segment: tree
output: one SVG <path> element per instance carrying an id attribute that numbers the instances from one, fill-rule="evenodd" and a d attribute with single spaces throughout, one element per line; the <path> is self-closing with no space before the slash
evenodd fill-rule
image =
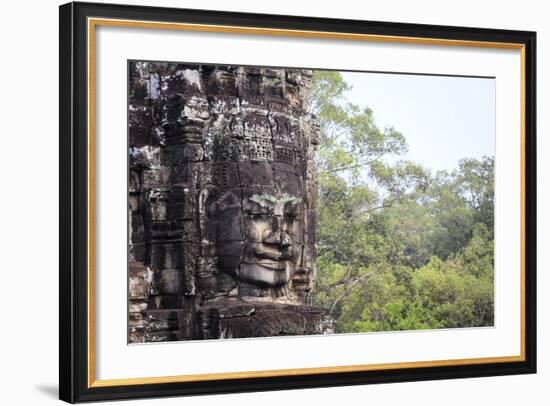
<path id="1" fill-rule="evenodd" d="M 491 325 L 493 321 L 493 180 L 494 160 L 489 156 L 481 160 L 467 159 L 460 161 L 458 169 L 450 173 L 442 172 L 432 175 L 420 165 L 399 159 L 408 149 L 405 137 L 393 128 L 379 129 L 375 122 L 373 111 L 348 102 L 344 96 L 350 87 L 337 71 L 316 71 L 310 108 L 319 119 L 322 135 L 318 151 L 319 219 L 317 231 L 318 269 L 317 289 L 314 300 L 316 304 L 327 309 L 335 319 L 337 332 L 350 332 Z"/>

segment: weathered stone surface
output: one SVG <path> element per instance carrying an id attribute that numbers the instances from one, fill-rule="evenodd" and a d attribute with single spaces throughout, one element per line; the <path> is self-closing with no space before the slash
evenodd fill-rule
<path id="1" fill-rule="evenodd" d="M 185 163 L 181 163 L 174 166 L 169 167 L 170 176 L 169 181 L 172 186 L 179 185 L 186 187 L 193 188 L 197 186 L 198 168 L 202 163 L 197 164 Z"/>
<path id="2" fill-rule="evenodd" d="M 147 127 L 135 125 L 129 127 L 129 140 L 131 145 L 138 146 L 148 146 L 151 142 L 151 128 Z"/>
<path id="3" fill-rule="evenodd" d="M 128 191 L 131 193 L 135 193 L 140 192 L 141 188 L 140 181 L 140 176 L 138 172 L 134 171 L 130 171 L 129 176 Z"/>
<path id="4" fill-rule="evenodd" d="M 144 78 L 138 77 L 131 77 L 130 82 L 130 89 L 129 94 L 130 106 L 141 106 L 145 105 L 147 100 L 149 97 L 149 93 L 150 81 Z"/>
<path id="5" fill-rule="evenodd" d="M 199 71 L 195 69 L 180 69 L 175 71 L 172 75 L 169 75 L 165 81 L 167 94 L 179 94 L 187 96 L 189 95 L 200 94 L 203 88 L 202 79 Z"/>
<path id="6" fill-rule="evenodd" d="M 132 242 L 129 248 L 129 261 L 136 261 L 144 263 L 146 261 L 147 249 L 146 244 L 144 243 L 140 243 Z"/>
<path id="7" fill-rule="evenodd" d="M 130 233 L 130 243 L 142 243 L 145 239 L 145 231 L 143 217 L 139 213 L 133 212 L 129 215 L 130 219 L 130 225 L 129 229 Z"/>
<path id="8" fill-rule="evenodd" d="M 257 186 L 263 186 L 272 187 L 274 184 L 273 166 L 271 162 L 263 161 L 243 161 L 238 164 L 240 185 L 244 187 Z"/>
<path id="9" fill-rule="evenodd" d="M 180 325 L 180 319 L 185 317 L 184 310 L 151 310 L 147 312 L 146 322 L 146 326 L 144 329 L 144 342 L 151 342 L 174 341 L 180 339 L 181 334 Z"/>
<path id="10" fill-rule="evenodd" d="M 129 152 L 130 164 L 130 168 L 134 169 L 153 168 L 160 168 L 160 148 L 155 146 L 144 146 L 142 147 L 131 147 Z"/>
<path id="11" fill-rule="evenodd" d="M 208 85 L 208 94 L 216 94 L 222 96 L 237 96 L 237 80 L 238 68 L 232 67 L 220 67 L 208 66 L 204 68 L 204 72 Z"/>
<path id="12" fill-rule="evenodd" d="M 150 191 L 146 195 L 146 218 L 151 221 L 156 222 L 163 221 L 167 220 L 167 202 L 169 198 L 169 192 L 164 190 L 155 189 Z"/>
<path id="13" fill-rule="evenodd" d="M 319 124 L 307 110 L 307 101 L 312 75 L 311 71 L 296 69 L 202 65 L 174 63 L 131 62 L 129 66 L 129 220 L 130 294 L 129 342 L 145 342 L 213 338 L 248 337 L 295 334 L 317 334 L 331 332 L 330 322 L 323 310 L 308 306 L 315 281 L 315 218 L 317 186 L 314 157 L 319 138 Z"/>
<path id="14" fill-rule="evenodd" d="M 183 294 L 182 270 L 178 269 L 161 269 L 154 272 L 156 287 L 157 291 L 162 295 L 179 295 Z"/>
<path id="15" fill-rule="evenodd" d="M 151 255 L 150 259 L 151 267 L 156 270 L 167 268 L 183 268 L 184 264 L 185 243 L 181 241 L 182 242 L 158 242 L 150 244 L 150 251 Z"/>
<path id="16" fill-rule="evenodd" d="M 145 266 L 143 264 L 136 261 L 129 262 L 129 296 L 131 300 L 136 299 L 144 299 L 148 298 L 151 281 L 151 271 Z"/>
<path id="17" fill-rule="evenodd" d="M 220 302 L 203 307 L 199 314 L 201 319 L 202 331 L 204 339 L 217 339 L 240 338 L 275 336 L 322 334 L 328 334 L 333 333 L 333 322 L 323 309 L 315 307 L 302 305 L 293 305 L 257 302 L 242 302 L 237 299 Z"/>
<path id="18" fill-rule="evenodd" d="M 167 167 L 163 166 L 158 168 L 153 169 L 149 169 L 143 170 L 142 175 L 142 183 L 140 191 L 147 192 L 154 190 L 167 190 L 170 188 L 172 175 L 172 167 Z"/>
<path id="19" fill-rule="evenodd" d="M 273 176 L 274 181 L 276 189 L 281 192 L 290 195 L 294 196 L 298 196 L 302 193 L 303 187 L 302 178 L 299 176 L 290 172 L 274 171 Z"/>
<path id="20" fill-rule="evenodd" d="M 128 285 L 129 303 L 128 341 L 131 343 L 145 342 L 145 330 L 147 326 L 147 321 L 143 318 L 147 310 L 147 301 L 149 297 L 151 289 L 153 275 L 150 269 L 146 267 L 143 263 L 131 260 L 128 267 L 129 281 Z"/>
<path id="21" fill-rule="evenodd" d="M 171 145 L 167 146 L 164 150 L 164 161 L 166 165 L 177 165 L 183 162 L 198 162 L 202 161 L 204 153 L 203 147 L 201 144 L 193 143 L 185 143 L 183 144 L 179 144 Z"/>
<path id="22" fill-rule="evenodd" d="M 170 196 L 170 198 L 167 204 L 167 218 L 174 220 L 194 220 L 196 211 L 196 200 L 195 202 L 196 193 L 195 189 L 190 187 L 173 187 Z"/>

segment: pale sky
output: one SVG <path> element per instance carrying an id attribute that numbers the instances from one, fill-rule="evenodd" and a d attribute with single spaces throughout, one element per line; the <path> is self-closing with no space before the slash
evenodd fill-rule
<path id="1" fill-rule="evenodd" d="M 349 101 L 362 107 L 367 106 L 372 109 L 377 126 L 382 129 L 387 126 L 392 126 L 404 135 L 409 145 L 409 152 L 404 158 L 418 163 L 435 171 L 444 169 L 451 170 L 456 168 L 459 160 L 466 157 L 476 158 L 495 154 L 495 80 L 490 78 L 477 78 L 350 72 L 341 72 L 345 81 L 353 87 L 346 95 Z"/>

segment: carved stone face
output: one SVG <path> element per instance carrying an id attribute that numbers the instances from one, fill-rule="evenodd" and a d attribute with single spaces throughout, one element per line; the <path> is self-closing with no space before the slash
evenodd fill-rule
<path id="1" fill-rule="evenodd" d="M 302 183 L 301 177 L 295 173 L 272 170 L 272 163 L 264 163 L 255 166 L 264 169 L 248 172 L 249 177 L 241 176 L 241 187 L 227 190 L 210 206 L 209 217 L 215 220 L 216 249 L 219 269 L 231 275 L 237 280 L 261 287 L 279 287 L 288 284 L 299 266 L 303 248 L 304 234 Z M 251 162 L 239 163 L 241 167 L 249 166 Z M 265 176 L 267 166 L 269 175 Z M 254 173 L 258 176 L 249 176 Z"/>
<path id="2" fill-rule="evenodd" d="M 299 217 L 302 199 L 300 197 L 283 194 L 254 194 L 245 196 L 243 200 L 243 213 L 245 225 L 245 240 L 243 256 L 237 275 L 240 280 L 253 284 L 272 286 L 278 286 L 288 284 L 298 265 L 302 249 L 301 245 L 303 228 L 303 223 Z"/>

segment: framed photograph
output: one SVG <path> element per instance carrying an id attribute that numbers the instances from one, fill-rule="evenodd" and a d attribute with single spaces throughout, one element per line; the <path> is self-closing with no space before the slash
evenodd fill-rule
<path id="1" fill-rule="evenodd" d="M 530 373 L 536 372 L 536 271 L 535 32 L 83 3 L 68 3 L 60 7 L 60 399 L 70 402 L 299 388 Z"/>

